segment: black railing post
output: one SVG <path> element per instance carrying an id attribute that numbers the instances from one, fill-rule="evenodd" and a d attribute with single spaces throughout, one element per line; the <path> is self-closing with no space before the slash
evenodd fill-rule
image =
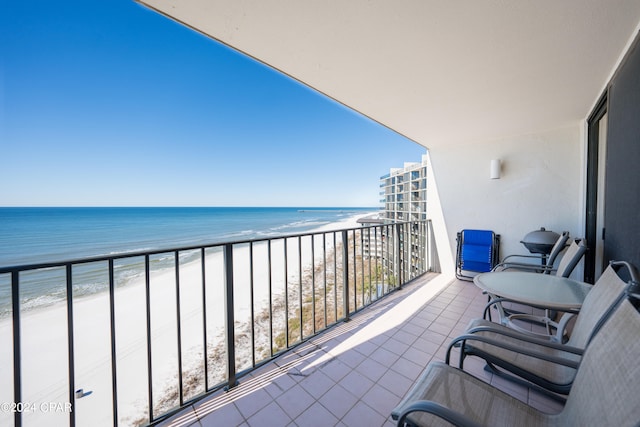
<path id="1" fill-rule="evenodd" d="M 288 240 L 286 237 L 283 239 L 284 261 L 284 288 L 285 310 L 285 348 L 289 348 L 289 303 L 288 292 L 289 288 L 288 273 L 288 254 L 287 245 Z"/>
<path id="2" fill-rule="evenodd" d="M 180 278 L 180 268 L 179 251 L 175 251 L 174 255 L 176 295 L 176 321 L 177 343 L 176 341 L 177 349 L 178 374 L 179 400 L 180 407 L 184 404 L 183 375 L 182 348 L 181 325 Z"/>
<path id="3" fill-rule="evenodd" d="M 67 309 L 68 358 L 69 402 L 71 404 L 71 408 L 73 409 L 75 405 L 75 387 L 74 336 L 73 311 L 73 298 L 72 265 L 67 263 L 66 268 L 66 287 Z M 75 411 L 71 410 L 69 413 L 69 423 L 70 427 L 75 427 Z"/>
<path id="4" fill-rule="evenodd" d="M 11 273 L 12 291 L 13 342 L 13 370 L 14 392 L 14 403 L 22 402 L 21 385 L 21 353 L 20 320 L 20 307 L 19 284 L 19 271 L 14 271 Z M 22 425 L 21 411 L 15 411 L 14 416 L 14 427 L 21 427 Z"/>
<path id="5" fill-rule="evenodd" d="M 367 228 L 367 236 L 369 248 L 368 270 L 369 274 L 369 302 L 373 302 L 372 291 L 373 285 L 374 287 L 374 282 L 372 274 L 371 261 L 372 257 L 371 250 L 372 252 L 371 235 L 371 228 Z M 377 238 L 374 241 L 374 253 L 377 259 L 378 252 L 377 254 Z M 374 228 L 374 235 L 376 235 L 376 228 Z M 377 294 L 377 284 L 375 284 L 376 288 L 376 296 Z"/>
<path id="6" fill-rule="evenodd" d="M 390 230 L 390 225 L 385 225 L 381 232 L 383 239 L 383 250 L 384 254 L 381 260 L 383 271 L 382 270 L 383 296 L 387 293 L 384 286 L 387 285 L 387 290 L 391 285 L 390 275 L 393 267 L 391 263 L 395 263 L 393 255 L 390 248 L 390 241 L 392 237 Z"/>
<path id="7" fill-rule="evenodd" d="M 270 354 L 272 357 L 274 353 L 273 332 L 273 306 L 272 283 L 272 265 L 271 244 L 271 240 L 267 240 L 267 252 L 268 274 L 268 289 L 269 311 L 269 334 Z"/>
<path id="8" fill-rule="evenodd" d="M 421 226 L 421 229 L 423 233 L 422 243 L 423 247 L 423 261 L 424 263 L 422 272 L 424 273 L 429 270 L 430 263 L 428 260 L 430 256 L 430 251 L 427 243 L 429 234 L 429 221 L 424 221 Z"/>
<path id="9" fill-rule="evenodd" d="M 251 352 L 252 368 L 256 366 L 255 337 L 255 320 L 254 303 L 254 278 L 253 255 L 253 242 L 249 242 L 249 263 L 250 261 L 249 270 L 250 296 L 250 305 L 251 327 Z"/>
<path id="10" fill-rule="evenodd" d="M 324 302 L 323 300 L 324 316 L 324 327 L 326 328 L 328 323 L 327 316 L 328 316 L 327 303 L 327 267 L 326 244 L 326 233 L 323 233 L 322 237 L 323 253 L 323 294 Z"/>
<path id="11" fill-rule="evenodd" d="M 312 285 L 311 288 L 312 296 L 311 294 L 312 300 L 311 302 L 313 307 L 312 312 L 312 322 L 313 326 L 312 329 L 312 333 L 315 334 L 316 332 L 316 306 L 315 283 L 315 248 L 314 250 L 315 242 L 314 236 L 312 233 L 311 238 L 311 258 L 312 262 L 311 275 L 311 281 Z"/>
<path id="12" fill-rule="evenodd" d="M 411 263 L 413 255 L 412 251 L 413 249 L 411 243 L 412 243 L 411 234 L 412 236 L 411 224 L 406 222 L 403 226 L 403 252 L 403 279 L 408 281 L 412 279 L 411 268 Z"/>
<path id="13" fill-rule="evenodd" d="M 397 284 L 398 289 L 402 289 L 402 273 L 401 250 L 400 237 L 401 227 L 401 223 L 394 223 L 394 233 L 395 237 L 394 241 L 395 247 L 395 255 L 396 259 L 395 268 Z"/>
<path id="14" fill-rule="evenodd" d="M 372 276 L 370 272 L 370 277 L 376 277 L 375 278 L 375 284 L 371 284 L 375 285 L 375 289 L 376 301 L 379 297 L 378 292 L 378 284 L 380 283 L 383 289 L 384 287 L 384 283 L 381 279 L 382 273 L 382 269 L 380 266 L 383 261 L 384 253 L 384 242 L 378 240 L 378 231 L 379 227 L 374 227 L 374 236 L 375 252 L 376 256 L 374 260 L 374 272 Z M 382 228 L 380 228 L 381 240 L 382 238 Z M 378 245 L 380 245 L 380 251 L 378 254 Z"/>
<path id="15" fill-rule="evenodd" d="M 412 267 L 413 259 L 413 252 L 412 239 L 413 231 L 410 223 L 407 223 L 405 232 L 407 237 L 406 252 L 406 259 L 405 257 L 406 265 L 405 270 L 406 274 L 405 275 L 405 280 L 409 281 L 413 279 Z"/>
<path id="16" fill-rule="evenodd" d="M 361 279 L 362 287 L 362 305 L 364 308 L 365 304 L 365 268 L 364 241 L 364 233 L 362 228 L 360 231 L 360 248 L 361 270 L 361 275 L 362 281 Z"/>
<path id="17" fill-rule="evenodd" d="M 234 306 L 234 291 L 233 287 L 234 283 L 233 272 L 233 244 L 224 244 L 224 251 L 225 275 L 225 309 L 226 317 L 225 328 L 227 347 L 227 371 L 228 385 L 226 390 L 233 388 L 238 384 L 236 377 L 235 355 Z"/>
<path id="18" fill-rule="evenodd" d="M 148 253 L 145 257 L 145 297 L 146 309 L 147 357 L 148 391 L 149 413 L 149 423 L 153 422 L 154 418 L 153 409 L 153 380 L 152 347 L 151 316 L 150 276 L 150 257 Z"/>
<path id="19" fill-rule="evenodd" d="M 357 298 L 357 267 L 356 255 L 357 243 L 355 229 L 352 232 L 353 245 L 352 252 L 353 258 L 354 284 L 354 293 L 353 291 L 354 297 L 354 311 L 355 313 L 358 309 Z"/>
<path id="20" fill-rule="evenodd" d="M 200 251 L 201 262 L 202 296 L 202 307 L 203 335 L 203 351 L 204 373 L 204 378 L 205 392 L 209 392 L 208 363 L 208 349 L 207 330 L 206 295 L 206 251 L 204 247 Z"/>
<path id="21" fill-rule="evenodd" d="M 421 267 L 419 273 L 421 274 L 425 272 L 426 258 L 426 252 L 424 243 L 425 241 L 425 222 L 420 222 L 419 225 L 418 251 L 420 259 L 420 263 Z"/>
<path id="22" fill-rule="evenodd" d="M 349 311 L 349 294 L 348 271 L 349 273 L 348 264 L 349 251 L 348 244 L 348 230 L 344 230 L 340 233 L 342 234 L 343 252 L 342 256 L 343 258 L 343 286 L 344 298 L 343 296 L 344 312 L 345 322 L 350 320 Z"/>
<path id="23" fill-rule="evenodd" d="M 118 425 L 118 412 L 117 381 L 117 359 L 116 336 L 115 309 L 115 288 L 114 265 L 114 260 L 110 258 L 108 262 L 109 290 L 109 302 L 110 324 L 111 367 L 112 379 L 112 395 L 113 423 L 114 427 Z"/>
<path id="24" fill-rule="evenodd" d="M 303 274 L 302 269 L 302 237 L 298 235 L 298 271 L 299 287 L 298 291 L 299 295 L 298 294 L 299 300 L 299 307 L 300 315 L 299 313 L 300 335 L 300 341 L 302 342 L 304 338 L 303 333 L 303 297 L 302 278 Z"/>
<path id="25" fill-rule="evenodd" d="M 338 287 L 337 264 L 337 258 L 338 260 L 337 251 L 337 241 L 336 232 L 333 232 L 333 278 L 334 284 L 333 282 L 334 298 L 334 319 L 336 324 L 339 318 L 338 315 L 338 307 L 337 303 L 338 299 L 337 292 Z"/>

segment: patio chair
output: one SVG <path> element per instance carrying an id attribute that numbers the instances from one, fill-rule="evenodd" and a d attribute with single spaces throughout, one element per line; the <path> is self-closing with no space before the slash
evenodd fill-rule
<path id="1" fill-rule="evenodd" d="M 457 279 L 468 280 L 472 280 L 475 273 L 489 272 L 494 268 L 498 261 L 499 251 L 500 236 L 489 230 L 470 230 L 466 229 L 457 233 L 456 275 Z"/>
<path id="2" fill-rule="evenodd" d="M 567 342 L 563 344 L 535 337 L 483 319 L 476 319 L 471 321 L 465 334 L 453 340 L 447 351 L 446 362 L 449 363 L 452 349 L 456 346 L 460 346 L 459 366 L 462 370 L 466 356 L 476 356 L 485 360 L 489 368 L 496 374 L 506 376 L 498 367 L 516 375 L 543 389 L 562 394 L 568 394 L 572 386 L 578 364 L 585 349 L 602 324 L 625 296 L 625 285 L 613 268 L 623 266 L 628 268 L 633 279 L 638 279 L 635 268 L 626 262 L 615 262 L 608 267 L 588 294 L 577 317 L 572 331 Z"/>
<path id="3" fill-rule="evenodd" d="M 579 426 L 638 426 L 640 419 L 640 406 L 636 403 L 640 392 L 640 339 L 640 314 L 627 298 L 623 298 L 619 305 L 592 340 L 580 361 L 573 387 L 561 412 L 554 414 L 544 413 L 461 370 L 440 362 L 430 364 L 412 388 L 392 412 L 392 418 L 397 421 L 397 426 L 432 426 L 437 425 L 482 426 L 546 426 L 550 427 Z"/>
<path id="4" fill-rule="evenodd" d="M 506 256 L 501 262 L 494 267 L 493 271 L 501 271 L 509 269 L 516 269 L 549 274 L 552 270 L 557 257 L 565 248 L 570 235 L 568 231 L 564 231 L 560 235 L 551 250 L 545 262 L 542 254 L 530 254 L 526 255 L 514 254 Z M 536 260 L 537 263 L 518 261 L 514 261 L 513 258 L 522 259 L 527 259 Z"/>
<path id="5" fill-rule="evenodd" d="M 573 239 L 555 268 L 552 261 L 545 265 L 539 265 L 522 263 L 506 262 L 502 262 L 495 267 L 492 271 L 503 271 L 511 269 L 521 270 L 549 274 L 554 274 L 563 277 L 569 277 L 587 250 L 586 239 Z M 554 257 L 550 255 L 549 260 L 554 260 L 561 251 L 566 246 L 566 239 L 563 243 L 564 233 L 562 234 L 554 246 L 553 252 L 557 246 L 561 245 L 559 250 Z M 568 238 L 568 232 L 566 236 Z"/>
<path id="6" fill-rule="evenodd" d="M 560 277 L 569 277 L 587 250 L 586 239 L 577 239 L 572 241 L 560 260 L 557 269 L 549 271 Z"/>

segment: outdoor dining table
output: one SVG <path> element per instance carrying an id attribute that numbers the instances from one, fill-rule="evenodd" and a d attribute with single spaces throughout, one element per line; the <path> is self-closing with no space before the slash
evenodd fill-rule
<path id="1" fill-rule="evenodd" d="M 533 335 L 542 335 L 523 328 L 516 324 L 513 320 L 532 320 L 546 325 L 549 332 L 551 327 L 557 331 L 554 335 L 544 334 L 545 338 L 550 336 L 552 340 L 561 342 L 568 322 L 580 309 L 584 300 L 592 285 L 572 279 L 546 274 L 527 272 L 493 272 L 477 274 L 474 278 L 474 283 L 488 294 L 492 302 L 488 305 L 495 305 L 502 324 Z M 544 316 L 522 313 L 508 313 L 501 304 L 505 300 L 511 301 L 535 307 L 546 309 Z M 563 312 L 561 319 L 557 322 L 549 317 L 549 310 Z"/>

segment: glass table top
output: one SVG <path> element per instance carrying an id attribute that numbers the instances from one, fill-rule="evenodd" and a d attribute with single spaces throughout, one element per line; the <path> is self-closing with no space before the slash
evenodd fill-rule
<path id="1" fill-rule="evenodd" d="M 552 308 L 571 308 L 579 309 L 587 294 L 591 289 L 593 285 L 571 279 L 545 274 L 526 272 L 490 272 L 476 275 L 473 282 L 482 289 L 493 295 L 519 301 L 523 303 L 540 305 Z"/>

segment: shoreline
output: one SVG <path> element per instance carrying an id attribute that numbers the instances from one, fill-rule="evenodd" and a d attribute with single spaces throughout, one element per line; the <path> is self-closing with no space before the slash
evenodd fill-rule
<path id="1" fill-rule="evenodd" d="M 66 301 L 66 287 L 64 283 L 64 272 L 61 266 L 42 270 L 34 270 L 21 279 L 21 307 L 22 313 L 27 313 L 53 307 Z M 366 212 L 351 212 L 347 209 L 326 208 L 328 209 L 311 208 L 309 209 L 299 209 L 300 212 L 331 211 L 343 212 L 351 215 L 342 219 L 304 230 L 281 234 L 276 231 L 282 227 L 257 232 L 251 231 L 256 235 L 245 240 L 245 232 L 234 233 L 234 241 L 225 238 L 218 241 L 189 244 L 184 244 L 179 248 L 189 248 L 200 244 L 210 247 L 222 247 L 225 243 L 254 242 L 260 243 L 268 240 L 307 234 L 340 230 L 344 228 L 351 228 L 359 226 L 352 220 L 372 215 L 378 212 L 373 210 Z M 109 291 L 108 279 L 105 273 L 106 261 L 97 261 L 93 263 L 88 263 L 83 265 L 79 273 L 74 267 L 74 301 L 90 298 Z M 137 259 L 136 254 L 142 251 L 150 251 L 157 252 L 151 259 L 151 263 L 161 263 L 160 269 L 173 269 L 173 263 L 167 263 L 173 259 L 173 252 L 170 248 L 165 251 L 160 247 L 148 249 L 116 251 L 112 251 L 108 254 L 88 256 L 91 258 L 100 258 L 112 255 L 121 255 L 128 259 Z M 129 285 L 144 274 L 144 260 L 140 259 L 136 262 L 115 264 L 116 288 Z M 0 289 L 0 322 L 11 317 L 11 297 L 9 279 L 7 274 L 7 282 L 0 282 L 4 289 Z M 32 286 L 39 281 L 51 282 L 49 292 L 40 292 Z M 195 249 L 191 251 L 184 249 L 180 249 L 180 258 L 187 257 L 193 258 Z M 296 222 L 283 225 L 282 228 L 298 227 Z M 70 262 L 70 260 L 50 260 L 54 263 Z M 45 270 L 58 270 L 54 277 Z M 105 264 L 102 268 L 90 267 L 101 263 Z M 186 266 L 189 262 L 181 262 L 181 266 Z"/>
<path id="2" fill-rule="evenodd" d="M 74 335 L 75 389 L 83 388 L 86 396 L 76 400 L 75 414 L 78 425 L 108 425 L 112 419 L 111 396 L 111 360 L 109 300 L 107 291 L 74 299 Z M 68 380 L 66 303 L 26 311 L 21 316 L 23 402 L 68 402 Z M 147 403 L 146 316 L 144 279 L 115 289 L 117 366 L 119 417 L 122 422 L 130 422 L 145 414 Z M 176 340 L 177 320 L 175 270 L 151 272 L 151 318 L 153 389 L 156 394 L 166 394 L 177 389 L 178 356 Z M 180 266 L 180 323 L 182 343 L 183 371 L 203 370 L 203 342 L 204 330 L 202 322 L 202 277 L 199 258 Z M 207 340 L 214 339 L 224 327 L 224 283 L 222 251 L 206 256 Z M 234 249 L 234 287 L 236 328 L 251 319 L 248 246 Z M 298 279 L 297 271 L 299 263 L 303 264 L 302 274 L 315 263 L 311 260 L 298 260 L 297 238 L 294 244 L 289 243 L 285 278 L 285 261 L 272 243 L 272 299 L 284 293 L 285 283 Z M 0 378 L 4 378 L 0 391 L 0 401 L 13 401 L 11 343 L 11 318 L 0 319 L 0 342 L 8 343 L 0 353 Z M 304 232 L 311 234 L 358 227 L 357 219 L 371 215 L 369 211 Z M 44 422 L 48 425 L 66 425 L 68 414 L 44 414 L 35 412 L 24 415 L 25 422 Z M 254 244 L 254 276 L 264 277 L 267 264 L 256 260 L 266 258 L 266 244 Z M 265 283 L 254 283 L 254 309 L 268 306 L 268 290 Z M 215 379 L 210 369 L 210 384 L 217 384 Z M 0 425 L 4 417 L 12 414 L 0 414 Z M 161 399 L 154 395 L 154 406 Z"/>

